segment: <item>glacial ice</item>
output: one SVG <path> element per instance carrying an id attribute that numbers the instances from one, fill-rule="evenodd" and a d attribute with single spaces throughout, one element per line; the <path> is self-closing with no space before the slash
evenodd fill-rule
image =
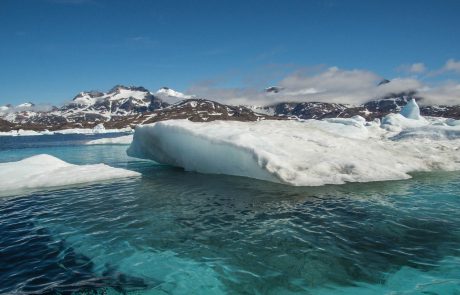
<path id="1" fill-rule="evenodd" d="M 138 172 L 131 171 L 119 168 L 114 168 L 104 164 L 82 165 L 76 165 L 68 163 L 50 155 L 45 154 L 37 155 L 15 162 L 0 163 L 0 195 L 4 195 L 21 190 L 34 190 L 36 189 L 79 184 L 90 182 L 101 181 L 118 178 L 141 176 Z"/>
<path id="2" fill-rule="evenodd" d="M 196 123 L 185 120 L 164 121 L 136 128 L 133 141 L 127 152 L 131 156 L 153 160 L 159 163 L 182 167 L 188 171 L 242 176 L 299 186 L 314 186 L 328 184 L 341 184 L 347 182 L 362 182 L 405 179 L 410 178 L 409 172 L 440 170 L 460 170 L 460 125 L 451 126 L 446 123 L 439 125 L 441 118 L 430 118 L 409 119 L 399 114 L 392 114 L 382 119 L 382 125 L 377 122 L 364 122 L 361 118 L 295 121 L 275 121 L 241 122 L 219 121 L 203 123 Z"/>
<path id="3" fill-rule="evenodd" d="M 400 114 L 405 117 L 409 119 L 419 120 L 421 118 L 420 111 L 419 107 L 415 100 L 416 99 L 412 99 L 401 109 Z"/>
<path id="4" fill-rule="evenodd" d="M 8 132 L 0 132 L 0 136 L 30 136 L 43 135 L 43 133 L 31 130 L 26 130 L 21 129 L 17 130 L 13 130 Z"/>
<path id="5" fill-rule="evenodd" d="M 65 134 L 86 134 L 90 135 L 95 134 L 120 133 L 125 133 L 132 132 L 132 129 L 129 127 L 118 129 L 107 129 L 102 126 L 97 125 L 93 128 L 77 128 L 58 130 L 52 131 L 46 130 L 42 131 L 24 130 L 21 129 L 17 130 L 13 130 L 6 132 L 0 132 L 0 136 L 25 136 L 42 135 Z"/>
<path id="6" fill-rule="evenodd" d="M 126 135 L 124 136 L 117 137 L 111 138 L 103 138 L 92 140 L 85 143 L 88 145 L 128 145 L 132 142 L 133 138 L 133 135 Z"/>

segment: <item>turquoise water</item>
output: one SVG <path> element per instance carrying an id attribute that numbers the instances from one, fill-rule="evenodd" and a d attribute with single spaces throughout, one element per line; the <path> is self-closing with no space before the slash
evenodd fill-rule
<path id="1" fill-rule="evenodd" d="M 36 154 L 47 153 L 76 164 L 102 163 L 141 172 L 143 178 L 109 181 L 0 198 L 0 293 L 39 294 L 43 293 L 154 294 L 460 294 L 460 176 L 458 172 L 417 174 L 410 180 L 307 188 L 285 186 L 246 178 L 197 174 L 128 157 L 125 153 L 126 146 L 84 146 L 85 138 L 69 135 L 58 138 L 39 136 L 29 143 L 24 137 L 10 138 L 7 142 L 0 138 L 0 162 L 14 161 Z"/>

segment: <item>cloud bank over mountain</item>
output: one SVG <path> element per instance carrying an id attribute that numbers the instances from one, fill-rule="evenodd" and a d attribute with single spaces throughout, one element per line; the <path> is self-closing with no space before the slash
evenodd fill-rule
<path id="1" fill-rule="evenodd" d="M 400 67 L 407 74 L 387 80 L 379 74 L 363 69 L 343 69 L 336 67 L 323 68 L 315 71 L 309 70 L 296 71 L 281 78 L 276 84 L 276 91 L 265 91 L 253 86 L 235 88 L 221 87 L 217 84 L 210 83 L 193 85 L 187 92 L 198 96 L 216 100 L 221 102 L 235 104 L 264 105 L 287 101 L 343 103 L 357 105 L 375 99 L 394 94 L 409 93 L 421 98 L 421 104 L 451 105 L 460 104 L 460 82 L 450 77 L 460 71 L 460 62 L 450 59 L 441 69 L 431 71 L 422 63 L 416 63 Z M 434 79 L 426 79 L 427 76 L 450 75 L 448 79 L 432 81 Z"/>

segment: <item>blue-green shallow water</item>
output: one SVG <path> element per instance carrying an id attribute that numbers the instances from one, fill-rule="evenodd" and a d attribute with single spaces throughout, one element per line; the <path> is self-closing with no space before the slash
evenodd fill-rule
<path id="1" fill-rule="evenodd" d="M 245 178 L 188 173 L 181 170 L 127 157 L 125 153 L 126 146 L 83 146 L 70 135 L 62 138 L 65 146 L 35 144 L 34 148 L 24 148 L 17 137 L 18 150 L 11 146 L 0 151 L 0 162 L 13 161 L 36 154 L 47 153 L 76 164 L 100 162 L 141 172 L 142 178 L 111 181 L 0 198 L 0 293 L 29 293 L 168 294 L 460 294 L 460 176 L 458 172 L 418 174 L 411 180 L 310 188 L 289 187 Z"/>

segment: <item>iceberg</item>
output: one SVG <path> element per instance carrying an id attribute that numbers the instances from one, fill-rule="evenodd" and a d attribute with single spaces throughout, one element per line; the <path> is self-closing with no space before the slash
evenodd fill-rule
<path id="1" fill-rule="evenodd" d="M 217 121 L 202 123 L 191 122 L 186 120 L 170 120 L 137 127 L 131 144 L 127 151 L 129 156 L 152 160 L 164 164 L 181 167 L 188 171 L 234 175 L 299 186 L 315 186 L 329 184 L 342 184 L 348 182 L 363 182 L 404 179 L 410 178 L 409 172 L 440 170 L 460 170 L 460 133 L 450 132 L 447 140 L 439 141 L 407 137 L 403 140 L 394 137 L 395 133 L 380 127 L 377 122 L 365 123 L 359 118 L 337 120 L 275 121 L 242 122 L 228 121 Z M 413 130 L 427 130 L 427 122 L 417 126 Z M 430 125 L 430 132 L 439 132 Z"/>
<path id="2" fill-rule="evenodd" d="M 94 134 L 113 133 L 125 133 L 132 132 L 132 128 L 128 127 L 120 129 L 107 129 L 101 124 L 100 124 L 91 129 L 89 128 L 80 128 L 66 129 L 53 131 L 54 134 Z"/>
<path id="3" fill-rule="evenodd" d="M 101 123 L 93 128 L 78 128 L 58 130 L 52 131 L 46 130 L 42 131 L 26 130 L 18 129 L 20 130 L 13 130 L 6 132 L 0 132 L 0 136 L 26 136 L 45 135 L 49 135 L 60 134 L 64 135 L 69 134 L 82 134 L 91 135 L 95 134 L 118 133 L 132 133 L 132 129 L 129 127 L 118 129 L 106 129 Z"/>
<path id="4" fill-rule="evenodd" d="M 97 139 L 86 142 L 87 145 L 128 145 L 132 142 L 133 138 L 133 135 L 125 135 L 127 136 L 123 136 L 111 138 L 105 138 Z"/>
<path id="5" fill-rule="evenodd" d="M 26 130 L 20 129 L 18 130 L 12 130 L 8 132 L 0 132 L 0 136 L 29 136 L 44 135 L 41 133 L 36 131 L 30 130 Z"/>
<path id="6" fill-rule="evenodd" d="M 105 133 L 105 131 L 106 131 L 104 126 L 103 123 L 100 123 L 96 125 L 92 130 L 93 133 L 96 134 L 101 133 Z"/>
<path id="7" fill-rule="evenodd" d="M 68 163 L 50 155 L 45 154 L 37 155 L 15 162 L 0 163 L 0 195 L 5 195 L 14 191 L 25 190 L 32 190 L 53 187 L 80 184 L 90 182 L 103 181 L 118 178 L 133 177 L 140 176 L 140 173 L 124 169 L 111 167 L 104 164 L 82 165 L 76 165 Z"/>
<path id="8" fill-rule="evenodd" d="M 420 110 L 418 105 L 415 100 L 416 99 L 412 99 L 401 109 L 400 114 L 408 119 L 419 120 L 421 119 Z"/>

